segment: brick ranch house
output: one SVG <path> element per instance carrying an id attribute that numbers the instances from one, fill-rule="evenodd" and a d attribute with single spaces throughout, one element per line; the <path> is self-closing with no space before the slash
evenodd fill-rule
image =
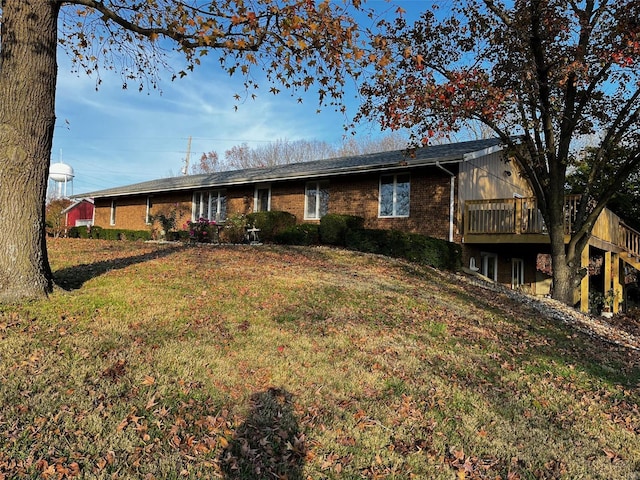
<path id="1" fill-rule="evenodd" d="M 248 213 L 260 211 L 286 211 L 294 215 L 298 223 L 318 223 L 325 213 L 357 215 L 365 218 L 365 228 L 392 229 L 422 234 L 458 243 L 463 246 L 463 262 L 470 269 L 512 288 L 521 288 L 540 296 L 550 292 L 550 277 L 539 267 L 541 254 L 549 254 L 549 241 L 531 189 L 515 160 L 510 158 L 497 138 L 417 148 L 410 156 L 402 150 L 267 167 L 161 179 L 77 195 L 95 200 L 94 224 L 103 228 L 140 229 L 149 228 L 149 215 L 182 206 L 185 212 L 177 225 L 203 217 L 220 222 L 233 213 Z M 583 264 L 588 266 L 590 256 L 603 257 L 604 274 L 596 287 L 599 291 L 619 290 L 624 283 L 623 263 L 638 267 L 638 234 L 628 229 L 618 217 L 606 209 L 596 225 L 592 241 L 583 254 Z M 589 282 L 588 276 L 575 296 L 582 309 L 588 310 Z M 576 203 L 575 197 L 566 199 L 568 212 Z"/>

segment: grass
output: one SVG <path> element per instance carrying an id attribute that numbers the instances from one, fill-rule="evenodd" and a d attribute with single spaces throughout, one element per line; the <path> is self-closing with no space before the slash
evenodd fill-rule
<path id="1" fill-rule="evenodd" d="M 175 247 L 139 243 L 59 239 L 49 241 L 50 260 L 59 287 L 48 300 L 0 308 L 0 478 L 73 478 L 402 479 L 500 478 L 505 479 L 640 478 L 640 354 L 569 329 L 510 299 L 427 268 L 381 257 L 323 248 L 243 247 Z"/>

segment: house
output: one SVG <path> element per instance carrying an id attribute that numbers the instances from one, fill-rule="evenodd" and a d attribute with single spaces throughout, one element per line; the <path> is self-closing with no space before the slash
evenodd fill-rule
<path id="1" fill-rule="evenodd" d="M 137 229 L 149 228 L 151 214 L 173 210 L 180 213 L 177 225 L 200 218 L 222 221 L 230 214 L 274 210 L 286 211 L 294 215 L 299 223 L 317 223 L 325 213 L 357 215 L 365 218 L 365 228 L 394 229 L 422 234 L 462 244 L 464 264 L 495 281 L 539 295 L 549 294 L 550 278 L 538 267 L 540 254 L 549 254 L 549 240 L 532 191 L 515 160 L 511 158 L 498 139 L 486 139 L 419 148 L 411 152 L 393 151 L 269 167 L 161 179 L 82 194 L 95 200 L 94 224 L 106 228 Z M 590 246 L 583 255 L 583 262 L 588 265 L 590 256 L 603 255 L 605 273 L 600 291 L 621 289 L 621 261 L 638 267 L 640 234 L 628 229 L 612 212 L 605 210 L 596 225 Z M 589 281 L 587 276 L 577 296 L 583 310 L 588 309 Z M 567 198 L 567 209 L 575 208 L 576 198 Z"/>
<path id="2" fill-rule="evenodd" d="M 68 228 L 76 226 L 87 226 L 93 224 L 94 204 L 92 199 L 82 198 L 75 201 L 60 213 L 65 216 L 65 226 Z"/>

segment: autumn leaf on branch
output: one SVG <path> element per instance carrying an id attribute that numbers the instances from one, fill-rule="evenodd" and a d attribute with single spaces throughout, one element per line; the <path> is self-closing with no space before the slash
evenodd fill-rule
<path id="1" fill-rule="evenodd" d="M 380 31 L 370 39 L 373 53 L 366 59 L 377 67 L 361 88 L 363 102 L 356 120 L 370 119 L 389 129 L 407 129 L 412 132 L 414 144 L 428 146 L 433 140 L 459 133 L 474 137 L 474 129 L 499 138 L 519 164 L 533 191 L 550 237 L 554 298 L 573 305 L 573 290 L 582 278 L 579 256 L 588 243 L 594 224 L 605 207 L 629 178 L 640 173 L 640 36 L 640 5 L 634 0 L 611 2 L 506 2 L 453 0 L 444 7 L 437 3 L 425 6 L 419 18 L 412 23 L 403 16 L 380 22 Z M 582 159 L 586 159 L 581 195 L 569 239 L 565 241 L 564 209 L 567 181 Z"/>

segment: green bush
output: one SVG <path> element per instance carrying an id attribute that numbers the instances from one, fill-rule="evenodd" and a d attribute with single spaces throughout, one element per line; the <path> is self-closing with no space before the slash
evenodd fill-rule
<path id="1" fill-rule="evenodd" d="M 144 230 L 136 230 L 114 229 L 103 229 L 99 237 L 98 238 L 109 240 L 127 240 L 131 241 L 142 240 L 151 240 L 151 232 Z"/>
<path id="2" fill-rule="evenodd" d="M 436 268 L 457 269 L 461 266 L 461 246 L 446 241 L 418 234 L 389 230 L 359 229 L 361 230 L 348 230 L 346 234 L 346 247 L 353 250 L 380 254 L 398 258 L 403 258 L 415 262 L 432 266 Z"/>
<path id="3" fill-rule="evenodd" d="M 204 218 L 201 218 L 194 222 L 187 221 L 188 237 L 189 240 L 200 243 L 208 243 L 218 241 L 217 236 L 217 229 L 215 221 L 210 221 Z"/>
<path id="4" fill-rule="evenodd" d="M 319 226 L 314 224 L 302 224 L 298 225 L 295 225 L 280 232 L 274 238 L 275 242 L 279 244 L 292 245 L 316 245 L 320 243 L 319 230 Z"/>
<path id="5" fill-rule="evenodd" d="M 346 237 L 347 231 L 354 230 L 359 230 L 363 228 L 364 224 L 364 218 L 358 216 L 334 214 L 327 214 L 321 218 L 319 232 L 321 242 L 329 245 L 346 246 Z"/>
<path id="6" fill-rule="evenodd" d="M 89 227 L 85 226 L 80 226 L 76 227 L 71 227 L 68 232 L 68 238 L 79 238 L 86 239 L 90 238 L 95 239 L 102 238 L 103 228 L 98 226 L 93 226 Z"/>
<path id="7" fill-rule="evenodd" d="M 279 233 L 296 225 L 296 217 L 291 213 L 283 211 L 269 211 L 265 212 L 257 212 L 246 215 L 247 225 L 251 225 L 260 230 L 259 235 L 262 242 L 274 242 L 276 237 Z"/>
<path id="8" fill-rule="evenodd" d="M 221 233 L 221 241 L 224 243 L 231 243 L 235 244 L 245 242 L 245 236 L 247 223 L 247 219 L 245 215 L 239 213 L 235 213 L 226 218 L 224 228 Z"/>
<path id="9" fill-rule="evenodd" d="M 146 241 L 151 239 L 151 232 L 144 230 L 107 229 L 102 228 L 97 226 L 93 226 L 89 228 L 85 226 L 73 227 L 69 229 L 68 236 L 71 238 L 85 238 L 111 240 L 128 240 L 133 241 L 142 240 Z"/>
<path id="10" fill-rule="evenodd" d="M 184 230 L 180 230 L 175 232 L 171 232 L 171 233 L 174 237 L 175 242 L 176 241 L 187 242 L 190 240 L 190 235 L 189 231 Z"/>
<path id="11" fill-rule="evenodd" d="M 76 226 L 69 228 L 67 234 L 69 238 L 88 238 L 87 229 L 86 227 L 74 227 Z"/>

